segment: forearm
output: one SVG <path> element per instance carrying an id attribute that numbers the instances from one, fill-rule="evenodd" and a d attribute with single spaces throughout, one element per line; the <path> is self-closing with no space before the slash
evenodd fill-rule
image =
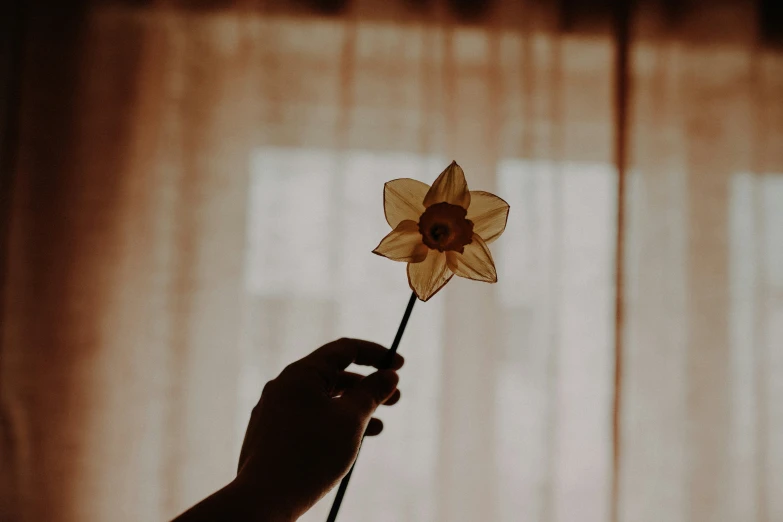
<path id="1" fill-rule="evenodd" d="M 173 522 L 208 522 L 217 521 L 240 522 L 294 522 L 295 517 L 281 513 L 279 509 L 261 495 L 255 495 L 237 481 L 235 481 L 203 500 L 176 518 Z"/>

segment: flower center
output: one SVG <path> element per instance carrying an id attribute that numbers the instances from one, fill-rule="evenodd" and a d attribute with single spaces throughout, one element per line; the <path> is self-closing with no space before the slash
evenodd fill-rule
<path id="1" fill-rule="evenodd" d="M 419 222 L 419 230 L 426 246 L 441 252 L 452 251 L 464 252 L 464 246 L 471 243 L 474 223 L 466 218 L 467 211 L 460 206 L 442 202 L 430 206 L 421 216 Z"/>
<path id="2" fill-rule="evenodd" d="M 435 223 L 430 229 L 430 236 L 434 241 L 439 242 L 450 235 L 450 229 L 447 224 L 439 223 Z"/>

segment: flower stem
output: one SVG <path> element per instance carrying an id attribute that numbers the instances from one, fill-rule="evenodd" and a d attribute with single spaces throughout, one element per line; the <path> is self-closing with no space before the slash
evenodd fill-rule
<path id="1" fill-rule="evenodd" d="M 385 360 L 383 364 L 383 368 L 389 368 L 391 366 L 407 324 L 417 298 L 416 294 L 412 293 L 407 304 L 405 311 L 391 347 L 388 352 Z M 346 490 L 354 469 L 358 455 L 352 466 L 340 483 L 328 517 L 326 522 L 335 522 Z"/>
<path id="2" fill-rule="evenodd" d="M 410 316 L 417 299 L 416 294 L 412 292 L 406 307 L 405 311 L 390 349 L 387 354 L 386 359 L 384 362 L 384 367 L 387 368 L 391 367 L 395 355 L 408 322 Z"/>

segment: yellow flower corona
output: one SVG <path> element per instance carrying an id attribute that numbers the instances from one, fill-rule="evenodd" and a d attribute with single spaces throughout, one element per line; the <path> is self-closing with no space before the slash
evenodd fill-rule
<path id="1" fill-rule="evenodd" d="M 426 301 L 438 292 L 455 274 L 465 278 L 492 283 L 497 282 L 497 275 L 488 244 L 500 237 L 506 226 L 510 206 L 499 197 L 484 191 L 469 191 L 463 170 L 456 162 L 452 162 L 439 176 L 431 186 L 413 179 L 404 178 L 387 182 L 384 187 L 384 209 L 387 222 L 393 230 L 382 240 L 373 253 L 398 261 L 407 262 L 407 274 L 410 287 L 420 300 Z"/>

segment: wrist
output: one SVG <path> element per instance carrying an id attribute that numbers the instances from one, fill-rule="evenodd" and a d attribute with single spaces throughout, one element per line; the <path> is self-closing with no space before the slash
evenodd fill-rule
<path id="1" fill-rule="evenodd" d="M 242 481 L 235 479 L 225 487 L 200 502 L 175 519 L 175 522 L 212 522 L 218 520 L 229 520 L 233 522 L 291 522 L 296 520 L 295 516 L 286 515 L 272 495 L 263 495 L 258 488 L 252 489 Z"/>
<path id="2" fill-rule="evenodd" d="M 268 489 L 253 481 L 247 480 L 243 476 L 238 476 L 226 487 L 230 492 L 231 502 L 240 509 L 243 514 L 242 520 L 258 522 L 293 522 L 298 518 L 281 502 L 281 498 Z"/>

